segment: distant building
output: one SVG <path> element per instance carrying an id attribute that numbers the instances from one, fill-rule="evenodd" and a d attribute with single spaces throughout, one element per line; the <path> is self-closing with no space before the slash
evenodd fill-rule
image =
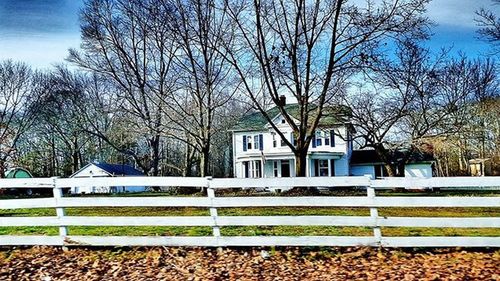
<path id="1" fill-rule="evenodd" d="M 427 178 L 433 176 L 433 165 L 436 161 L 431 154 L 418 151 L 414 151 L 410 156 L 408 151 L 395 151 L 393 155 L 391 162 L 395 163 L 396 167 L 396 176 L 413 177 L 423 177 Z M 356 176 L 370 175 L 373 179 L 389 176 L 383 162 L 374 150 L 353 150 L 350 162 L 351 171 L 351 175 Z"/>
<path id="2" fill-rule="evenodd" d="M 310 177 L 357 176 L 369 175 L 373 178 L 387 177 L 388 174 L 383 162 L 374 150 L 353 150 L 353 143 L 351 135 L 356 131 L 349 119 L 349 111 L 343 108 L 326 107 L 311 141 L 306 160 L 306 176 Z M 254 178 L 295 177 L 295 156 L 291 150 L 281 138 L 272 125 L 259 111 L 243 117 L 232 129 L 232 143 L 234 176 L 238 178 Z M 432 177 L 435 160 L 432 154 L 424 151 L 416 151 L 410 152 L 406 150 L 392 151 L 391 163 L 397 166 L 396 176 L 415 177 Z M 284 134 L 287 140 L 293 143 L 294 139 L 292 129 L 280 112 L 275 106 L 266 112 L 278 130 Z M 299 108 L 297 104 L 287 104 L 285 109 L 295 123 L 298 124 Z"/>
<path id="3" fill-rule="evenodd" d="M 490 158 L 478 158 L 476 159 L 472 159 L 468 161 L 469 163 L 470 175 L 473 176 L 491 176 L 493 175 L 492 168 L 492 162 Z"/>
<path id="4" fill-rule="evenodd" d="M 142 172 L 129 165 L 119 164 L 111 164 L 100 162 L 94 162 L 88 164 L 69 177 L 74 178 L 87 178 L 116 177 L 139 176 L 145 176 Z M 146 186 L 116 186 L 112 187 L 108 186 L 82 186 L 80 187 L 73 187 L 69 190 L 72 194 L 93 193 L 112 193 L 135 192 L 141 192 L 146 191 Z"/>
<path id="5" fill-rule="evenodd" d="M 25 168 L 17 167 L 12 169 L 11 169 L 5 174 L 5 178 L 33 178 L 32 174 L 26 169 Z"/>
<path id="6" fill-rule="evenodd" d="M 260 112 L 256 112 L 241 118 L 236 126 L 232 127 L 233 163 L 234 173 L 236 178 L 287 177 L 295 177 L 295 156 L 289 147 L 283 142 L 278 134 Z M 306 164 L 306 176 L 349 176 L 349 159 L 352 148 L 352 141 L 350 137 L 352 126 L 348 121 L 346 114 L 339 114 L 338 110 L 329 114 L 326 107 L 325 112 L 311 141 Z M 266 112 L 272 121 L 290 142 L 294 143 L 294 137 L 290 126 L 276 107 Z M 285 109 L 298 125 L 299 108 L 297 104 L 288 104 Z"/>

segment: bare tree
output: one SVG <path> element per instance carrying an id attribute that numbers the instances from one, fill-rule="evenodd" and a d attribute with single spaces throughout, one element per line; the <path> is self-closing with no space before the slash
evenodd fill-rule
<path id="1" fill-rule="evenodd" d="M 16 153 L 16 145 L 20 138 L 33 123 L 37 108 L 38 99 L 46 92 L 43 75 L 39 73 L 34 73 L 26 64 L 9 60 L 0 62 L 0 177 L 4 177 L 7 164 Z"/>
<path id="2" fill-rule="evenodd" d="M 232 96 L 236 85 L 229 65 L 224 58 L 225 53 L 222 43 L 222 38 L 227 36 L 231 31 L 225 9 L 216 9 L 214 1 L 191 0 L 185 1 L 175 0 L 167 3 L 161 2 L 165 5 L 171 4 L 172 11 L 171 15 L 172 29 L 178 49 L 174 60 L 178 68 L 179 84 L 177 90 L 167 104 L 169 109 L 168 113 L 171 129 L 179 128 L 186 137 L 180 137 L 186 141 L 186 164 L 189 163 L 192 153 L 196 151 L 199 156 L 200 175 L 205 176 L 209 174 L 209 168 L 210 152 L 213 134 L 219 129 L 214 126 L 214 117 L 218 110 L 225 105 Z"/>
<path id="3" fill-rule="evenodd" d="M 480 28 L 478 32 L 479 32 L 481 38 L 488 42 L 492 44 L 495 52 L 500 52 L 500 18 L 493 11 L 483 8 L 482 7 L 479 11 L 475 11 L 477 16 L 476 21 Z M 493 5 L 500 5 L 500 0 L 492 0 Z"/>
<path id="4" fill-rule="evenodd" d="M 484 75 L 480 74 L 481 68 L 477 63 L 471 62 L 464 56 L 457 59 L 448 59 L 443 52 L 435 58 L 431 57 L 429 50 L 423 48 L 411 41 L 404 41 L 399 45 L 395 61 L 380 61 L 377 65 L 373 64 L 370 71 L 366 73 L 370 85 L 363 85 L 359 91 L 346 97 L 344 101 L 352 110 L 352 119 L 357 130 L 356 138 L 362 148 L 367 147 L 373 148 L 384 163 L 389 176 L 395 175 L 398 164 L 405 164 L 411 154 L 431 139 L 453 135 L 463 130 L 467 121 L 464 117 L 469 108 L 472 97 L 480 88 L 491 82 L 486 81 Z M 393 153 L 402 148 L 408 150 L 406 156 L 394 163 Z"/>
<path id="5" fill-rule="evenodd" d="M 145 158 L 139 160 L 135 153 L 128 153 L 137 160 L 137 164 L 147 173 L 158 176 L 160 157 L 160 142 L 163 122 L 165 117 L 165 102 L 170 93 L 175 82 L 175 78 L 172 74 L 173 69 L 172 58 L 176 51 L 175 44 L 171 44 L 171 37 L 169 25 L 166 15 L 171 12 L 168 5 L 158 5 L 159 1 L 151 0 L 146 1 L 132 0 L 88 0 L 81 13 L 82 51 L 70 50 L 69 61 L 84 69 L 92 71 L 110 79 L 114 82 L 118 94 L 117 99 L 121 101 L 120 112 L 115 114 L 124 117 L 131 130 L 140 134 L 144 140 L 140 142 L 148 152 Z M 99 134 L 107 142 L 114 147 L 118 148 L 109 137 Z"/>
<path id="6" fill-rule="evenodd" d="M 311 1 L 256 0 L 252 1 L 241 0 L 239 1 L 224 1 L 223 5 L 227 5 L 235 32 L 227 41 L 226 48 L 230 52 L 225 56 L 238 74 L 243 86 L 242 90 L 246 92 L 256 107 L 264 116 L 284 142 L 295 154 L 297 176 L 306 176 L 306 158 L 310 142 L 321 119 L 327 114 L 324 110 L 325 105 L 345 89 L 344 84 L 350 76 L 362 64 L 377 57 L 377 47 L 380 43 L 403 34 L 412 37 L 425 37 L 424 29 L 428 21 L 422 17 L 427 0 L 408 0 L 382 1 L 378 4 L 368 0 L 364 5 L 357 5 L 347 0 Z M 266 100 L 276 106 L 294 132 L 295 145 L 276 126 L 266 112 Z M 299 113 L 297 123 L 280 99 L 282 95 L 294 98 L 297 104 Z"/>

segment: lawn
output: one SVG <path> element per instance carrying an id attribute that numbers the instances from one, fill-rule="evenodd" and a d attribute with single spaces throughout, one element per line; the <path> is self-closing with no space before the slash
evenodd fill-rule
<path id="1" fill-rule="evenodd" d="M 330 235 L 339 236 L 350 235 L 369 236 L 373 233 L 371 228 L 365 227 L 302 226 L 235 226 L 233 227 L 221 227 L 221 234 L 225 236 L 286 235 Z M 183 236 L 201 236 L 212 235 L 211 227 L 140 226 L 142 227 L 86 227 L 74 226 L 68 228 L 71 235 L 120 235 Z M 205 208 L 109 207 L 99 208 L 66 208 L 66 215 L 71 216 L 209 216 L 209 210 Z M 264 216 L 319 215 L 346 216 L 369 216 L 369 208 L 318 208 L 296 207 L 280 207 L 278 208 L 219 208 L 217 213 L 221 216 L 245 216 L 260 215 Z M 418 217 L 500 217 L 500 208 L 378 208 L 379 216 Z M 388 236 L 500 236 L 500 228 L 405 228 L 383 227 L 381 235 Z M 0 227 L 0 235 L 58 235 L 58 227 Z M 55 216 L 55 209 L 32 209 L 0 210 L 0 216 Z M 377 195 L 390 196 L 428 196 L 456 196 L 457 192 L 423 193 L 404 193 L 382 192 Z M 499 196 L 494 192 L 474 193 L 466 195 Z M 142 196 L 165 196 L 165 194 L 156 193 L 138 195 Z M 138 194 L 121 194 L 127 196 L 137 196 Z M 353 195 L 353 193 L 344 193 L 340 195 Z M 354 195 L 362 195 L 361 192 Z M 242 194 L 230 194 L 234 196 Z"/>

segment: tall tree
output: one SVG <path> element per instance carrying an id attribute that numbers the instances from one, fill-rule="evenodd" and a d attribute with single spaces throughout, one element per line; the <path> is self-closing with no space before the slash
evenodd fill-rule
<path id="1" fill-rule="evenodd" d="M 45 78 L 43 74 L 33 72 L 27 64 L 7 60 L 5 61 L 0 61 L 0 177 L 4 177 L 8 162 L 16 154 L 16 146 L 20 138 L 33 123 L 37 108 L 39 98 L 47 92 L 46 88 L 47 84 L 43 83 Z"/>
<path id="2" fill-rule="evenodd" d="M 171 16 L 172 30 L 178 49 L 174 60 L 178 68 L 179 84 L 178 89 L 167 104 L 169 119 L 174 126 L 179 128 L 188 137 L 184 139 L 188 148 L 186 154 L 196 151 L 199 156 L 200 175 L 205 176 L 209 174 L 209 164 L 212 139 L 213 135 L 219 128 L 214 127 L 214 117 L 217 111 L 233 96 L 235 84 L 229 64 L 224 59 L 223 37 L 229 38 L 231 30 L 225 7 L 218 10 L 215 6 L 215 1 L 189 0 L 174 0 L 170 2 L 161 2 L 165 5 L 171 4 L 172 10 Z"/>
<path id="3" fill-rule="evenodd" d="M 321 119 L 325 115 L 324 110 L 325 105 L 344 89 L 343 84 L 362 64 L 377 57 L 377 46 L 389 38 L 397 37 L 403 34 L 410 37 L 424 37 L 427 20 L 422 17 L 427 0 L 409 0 L 381 1 L 377 4 L 369 0 L 363 5 L 358 5 L 353 1 L 339 0 L 317 1 L 293 0 L 289 1 L 281 0 L 223 1 L 228 7 L 228 13 L 231 18 L 236 40 L 230 37 L 226 44 L 228 52 L 225 56 L 235 69 L 243 85 L 242 90 L 246 92 L 256 107 L 265 117 L 286 145 L 293 151 L 296 161 L 296 176 L 306 176 L 306 159 L 310 142 Z M 296 144 L 292 143 L 271 120 L 275 116 L 267 116 L 265 100 L 276 106 L 293 130 Z M 298 122 L 296 124 L 281 99 L 282 95 L 294 98 L 299 108 Z"/>
<path id="4" fill-rule="evenodd" d="M 144 146 L 148 152 L 147 157 L 139 160 L 137 164 L 147 173 L 151 175 L 158 175 L 161 155 L 160 146 L 163 123 L 165 119 L 165 106 L 166 98 L 171 92 L 176 79 L 172 72 L 173 68 L 172 59 L 176 51 L 175 44 L 171 44 L 171 34 L 166 15 L 171 12 L 169 5 L 158 5 L 159 1 L 153 0 L 142 1 L 136 0 L 87 0 L 81 13 L 82 52 L 72 49 L 69 56 L 69 61 L 84 69 L 92 71 L 110 79 L 114 82 L 118 95 L 118 99 L 124 101 L 120 106 L 122 116 L 126 115 L 129 119 L 128 123 L 134 131 L 141 132 Z M 109 142 L 111 138 L 102 138 Z M 111 142 L 108 144 L 118 147 Z"/>
<path id="5" fill-rule="evenodd" d="M 384 163 L 390 177 L 395 175 L 398 164 L 405 164 L 411 154 L 431 139 L 446 136 L 451 136 L 464 129 L 467 121 L 464 117 L 469 107 L 473 94 L 490 82 L 486 81 L 484 75 L 480 74 L 481 68 L 478 64 L 470 61 L 465 56 L 455 59 L 448 59 L 444 53 L 432 58 L 429 50 L 421 47 L 416 43 L 411 41 L 404 41 L 399 44 L 395 58 L 391 60 L 381 60 L 376 64 L 372 64 L 370 70 L 365 73 L 368 83 L 360 87 L 358 91 L 346 96 L 344 102 L 352 109 L 352 119 L 357 131 L 355 137 L 362 148 L 367 147 L 373 148 Z M 395 162 L 393 152 L 402 148 L 409 151 L 406 157 Z"/>

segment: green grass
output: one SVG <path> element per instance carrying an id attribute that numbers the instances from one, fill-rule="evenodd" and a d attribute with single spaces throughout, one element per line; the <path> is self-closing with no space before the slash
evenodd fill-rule
<path id="1" fill-rule="evenodd" d="M 234 236 L 245 235 L 249 236 L 262 235 L 322 235 L 345 236 L 350 235 L 371 236 L 373 232 L 371 228 L 365 227 L 300 226 L 234 226 L 230 227 L 221 227 L 221 234 L 225 236 Z M 90 235 L 171 236 L 201 236 L 212 235 L 211 227 L 185 227 L 163 226 L 125 227 L 94 227 L 74 226 L 68 228 L 70 235 Z M 66 215 L 71 216 L 208 216 L 210 211 L 206 208 L 128 207 L 102 207 L 98 208 L 66 208 Z M 345 208 L 271 207 L 264 208 L 219 208 L 217 213 L 221 216 L 252 216 L 256 215 L 269 216 L 315 215 L 348 216 L 369 216 L 369 208 Z M 500 208 L 378 208 L 379 216 L 418 217 L 500 217 Z M 381 235 L 388 236 L 500 236 L 500 229 L 496 228 L 405 228 L 383 227 Z M 58 227 L 0 227 L 0 235 L 58 235 Z M 433 193 L 411 192 L 398 193 L 397 192 L 377 192 L 377 196 L 500 196 L 495 192 L 443 192 Z M 56 216 L 55 209 L 51 208 L 35 209 L 0 210 L 0 217 L 21 217 Z M 169 194 L 155 192 L 151 193 L 107 195 L 105 196 L 165 196 Z M 321 194 L 324 195 L 355 196 L 363 196 L 365 192 L 355 191 L 336 194 Z M 245 192 L 241 194 L 225 193 L 216 196 L 248 196 Z M 257 194 L 257 196 L 283 196 L 283 194 Z M 96 195 L 85 195 L 84 197 L 91 197 Z M 199 193 L 193 196 L 204 196 Z M 2 199 L 9 199 L 12 197 L 3 197 Z"/>
<path id="2" fill-rule="evenodd" d="M 341 235 L 372 235 L 372 229 L 365 227 L 302 226 L 233 226 L 221 228 L 221 234 L 227 236 L 250 235 Z M 187 236 L 200 236 L 211 235 L 211 227 L 146 226 L 142 227 L 108 227 L 104 226 L 96 227 L 74 226 L 68 228 L 71 235 L 113 235 Z M 151 208 L 129 207 L 106 207 L 104 208 L 67 208 L 65 213 L 69 216 L 209 216 L 208 208 Z M 365 208 L 319 208 L 288 207 L 284 208 L 219 208 L 218 213 L 222 216 L 245 216 L 260 215 L 265 216 L 290 215 L 327 215 L 350 216 L 369 216 L 369 210 Z M 500 208 L 379 208 L 379 216 L 438 217 L 500 217 Z M 500 230 L 496 228 L 400 228 L 386 227 L 381 229 L 384 236 L 500 236 Z M 57 235 L 58 227 L 0 227 L 0 235 Z M 0 216 L 55 216 L 55 209 L 38 209 L 0 210 Z"/>

